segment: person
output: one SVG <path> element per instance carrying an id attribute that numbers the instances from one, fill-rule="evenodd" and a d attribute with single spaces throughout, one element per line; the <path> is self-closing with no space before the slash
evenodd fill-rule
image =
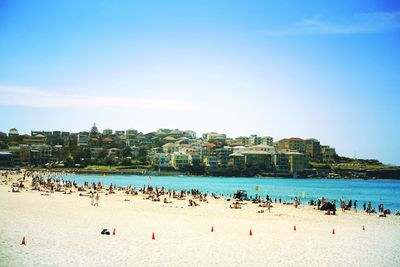
<path id="1" fill-rule="evenodd" d="M 355 200 L 354 203 L 354 209 L 357 213 L 357 200 Z"/>
<path id="2" fill-rule="evenodd" d="M 237 209 L 241 209 L 240 205 L 238 201 L 235 202 L 229 206 L 230 208 Z"/>
<path id="3" fill-rule="evenodd" d="M 92 191 L 90 195 L 91 204 L 93 207 L 94 203 L 94 194 Z"/>
<path id="4" fill-rule="evenodd" d="M 363 205 L 363 210 L 366 211 L 366 202 L 364 202 Z"/>
<path id="5" fill-rule="evenodd" d="M 99 198 L 99 193 L 97 193 L 95 198 L 96 202 L 97 203 L 95 204 L 98 208 L 99 204 L 99 200 L 100 196 Z"/>
<path id="6" fill-rule="evenodd" d="M 372 205 L 370 201 L 368 203 L 367 212 L 370 213 L 372 212 Z"/>

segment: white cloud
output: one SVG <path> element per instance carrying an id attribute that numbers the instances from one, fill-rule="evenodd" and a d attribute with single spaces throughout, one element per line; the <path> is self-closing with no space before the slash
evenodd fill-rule
<path id="1" fill-rule="evenodd" d="M 196 103 L 173 99 L 143 98 L 119 95 L 92 95 L 60 90 L 52 91 L 34 88 L 22 87 L 4 86 L 0 85 L 0 105 L 9 105 L 30 107 L 43 108 L 102 108 L 125 109 L 180 110 L 197 110 L 197 105 Z"/>
<path id="2" fill-rule="evenodd" d="M 400 29 L 400 11 L 396 11 L 394 12 L 381 12 L 359 13 L 353 14 L 352 16 L 344 18 L 339 18 L 334 21 L 328 19 L 322 15 L 318 15 L 304 19 L 292 26 L 278 29 L 268 29 L 258 32 L 259 34 L 283 36 L 288 35 L 303 35 L 326 34 L 350 34 L 373 33 L 383 32 L 387 31 Z"/>
<path id="3" fill-rule="evenodd" d="M 307 19 L 298 24 L 299 29 L 303 30 L 305 34 L 306 33 L 335 34 L 343 34 L 366 33 L 381 32 L 394 29 L 400 29 L 400 11 L 395 12 L 384 12 L 362 13 L 355 14 L 351 17 L 341 22 L 333 22 L 326 20 L 321 16 L 316 16 L 316 17 Z"/>

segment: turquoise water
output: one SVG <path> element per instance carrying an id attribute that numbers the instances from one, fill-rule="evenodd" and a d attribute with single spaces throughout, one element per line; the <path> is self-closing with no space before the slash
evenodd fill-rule
<path id="1" fill-rule="evenodd" d="M 197 189 L 203 192 L 214 193 L 226 196 L 234 193 L 239 189 L 246 190 L 249 196 L 255 196 L 257 193 L 264 198 L 267 194 L 273 198 L 282 198 L 282 200 L 290 200 L 296 196 L 300 197 L 304 202 L 313 199 L 324 197 L 331 200 L 343 198 L 346 202 L 351 199 L 356 200 L 358 209 L 362 209 L 363 202 L 371 201 L 374 207 L 383 202 L 385 208 L 393 209 L 400 209 L 400 180 L 343 180 L 321 179 L 310 179 L 266 178 L 235 178 L 176 176 L 153 176 L 149 183 L 148 176 L 112 175 L 105 177 L 101 175 L 71 175 L 66 180 L 74 180 L 79 184 L 83 184 L 84 181 L 91 182 L 102 182 L 102 184 L 107 186 L 111 183 L 121 186 L 131 185 L 137 188 L 146 185 L 156 186 L 160 187 L 163 186 L 167 189 L 188 190 L 193 189 Z M 256 192 L 256 186 L 260 189 Z M 302 197 L 303 191 L 305 197 Z"/>

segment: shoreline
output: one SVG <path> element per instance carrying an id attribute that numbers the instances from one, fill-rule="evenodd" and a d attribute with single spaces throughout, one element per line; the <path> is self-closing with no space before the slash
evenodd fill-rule
<path id="1" fill-rule="evenodd" d="M 89 170 L 74 168 L 62 168 L 64 169 L 56 168 L 0 168 L 0 170 L 19 170 L 23 169 L 31 171 L 38 171 L 62 173 L 63 172 L 78 174 L 97 175 L 103 174 L 112 175 L 119 175 L 142 176 L 179 176 L 196 177 L 219 178 L 251 178 L 274 179 L 310 179 L 343 180 L 400 180 L 400 178 L 386 178 L 372 177 L 368 178 L 350 177 L 302 177 L 268 176 L 260 176 L 262 175 L 252 177 L 244 176 L 219 176 L 203 175 L 199 175 L 180 173 L 176 172 L 172 173 L 165 172 L 160 175 L 155 172 L 148 172 L 144 173 L 139 171 L 127 170 Z"/>

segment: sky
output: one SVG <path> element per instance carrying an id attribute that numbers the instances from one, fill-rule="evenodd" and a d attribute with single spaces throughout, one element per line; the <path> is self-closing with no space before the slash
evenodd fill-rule
<path id="1" fill-rule="evenodd" d="M 209 0 L 187 1 L 154 0 L 138 1 L 62 1 L 37 1 L 0 0 L 0 131 L 7 132 L 14 127 L 21 133 L 28 133 L 32 130 L 88 131 L 95 121 L 100 130 L 107 128 L 122 129 L 134 128 L 144 133 L 164 128 L 192 129 L 199 134 L 212 131 L 225 133 L 230 137 L 247 136 L 251 134 L 274 136 L 274 140 L 289 137 L 315 138 L 335 148 L 341 156 L 377 159 L 385 163 L 400 165 L 400 2 L 380 0 L 340 1 L 219 1 Z"/>

